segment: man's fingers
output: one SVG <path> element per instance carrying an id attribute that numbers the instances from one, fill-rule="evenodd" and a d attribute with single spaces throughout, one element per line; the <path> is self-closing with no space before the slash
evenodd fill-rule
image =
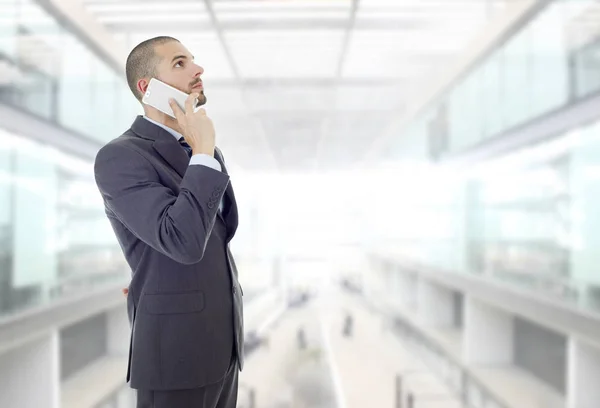
<path id="1" fill-rule="evenodd" d="M 177 120 L 179 121 L 184 114 L 184 113 L 179 106 L 175 101 L 173 98 L 169 99 L 169 105 L 170 105 Z"/>
<path id="2" fill-rule="evenodd" d="M 128 288 L 123 288 L 122 291 L 123 295 L 126 296 L 127 296 L 129 291 Z"/>
<path id="3" fill-rule="evenodd" d="M 187 98 L 185 104 L 186 113 L 193 113 L 194 111 L 194 103 L 197 97 L 198 97 L 198 93 L 191 93 Z"/>

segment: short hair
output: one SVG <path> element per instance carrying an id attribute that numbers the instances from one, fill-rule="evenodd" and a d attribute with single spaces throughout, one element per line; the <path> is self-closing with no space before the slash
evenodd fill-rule
<path id="1" fill-rule="evenodd" d="M 128 56 L 126 62 L 126 76 L 129 88 L 137 99 L 141 102 L 142 95 L 137 89 L 137 83 L 141 78 L 148 77 L 152 77 L 156 75 L 156 67 L 160 61 L 155 52 L 155 47 L 173 41 L 180 42 L 176 39 L 168 36 L 159 36 L 144 41 L 134 47 Z"/>

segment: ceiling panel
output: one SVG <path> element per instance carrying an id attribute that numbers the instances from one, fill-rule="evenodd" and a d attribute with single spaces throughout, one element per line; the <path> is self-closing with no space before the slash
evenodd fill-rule
<path id="1" fill-rule="evenodd" d="M 206 7 L 204 1 L 171 1 L 151 2 L 145 1 L 141 8 L 141 1 L 128 1 L 118 0 L 108 1 L 110 0 L 96 1 L 84 1 L 83 3 L 87 10 L 98 16 L 105 15 L 110 15 L 127 13 L 135 14 L 157 12 L 188 12 L 192 13 L 197 12 L 206 12 Z"/>
<path id="2" fill-rule="evenodd" d="M 320 77 L 331 77 L 335 76 L 337 64 L 339 59 L 344 32 L 343 30 L 291 30 L 287 31 L 263 30 L 254 30 L 250 31 L 238 31 L 225 33 L 226 44 L 230 49 L 241 76 L 245 78 L 270 78 L 303 77 L 311 78 Z"/>
<path id="3" fill-rule="evenodd" d="M 371 111 L 358 115 L 351 113 L 336 113 L 328 117 L 327 124 L 326 138 L 335 143 L 342 143 L 354 140 L 362 140 L 371 141 L 372 136 L 380 132 L 385 125 L 391 114 L 389 111 L 385 112 L 378 112 Z"/>
<path id="4" fill-rule="evenodd" d="M 446 58 L 457 54 L 460 49 L 464 47 L 465 41 L 472 37 L 472 33 L 433 32 L 428 30 L 414 30 L 403 32 L 354 31 L 351 36 L 348 52 L 342 72 L 343 78 L 367 78 L 371 77 L 402 78 L 421 75 L 433 66 L 440 65 L 440 58 Z"/>
<path id="5" fill-rule="evenodd" d="M 361 111 L 384 110 L 382 111 L 395 110 L 400 105 L 404 103 L 406 97 L 410 95 L 408 85 L 408 83 L 402 82 L 403 83 L 375 86 L 338 86 L 335 96 L 335 109 L 339 111 Z"/>
<path id="6" fill-rule="evenodd" d="M 244 94 L 250 110 L 255 113 L 274 112 L 281 111 L 288 112 L 311 111 L 325 111 L 331 108 L 334 101 L 335 91 L 332 86 L 267 86 L 263 87 L 259 86 L 244 87 Z"/>
<path id="7" fill-rule="evenodd" d="M 327 11 L 332 10 L 337 11 L 350 9 L 353 0 L 261 0 L 213 0 L 215 12 L 235 12 L 258 11 L 268 12 L 271 11 L 289 11 L 318 10 Z"/>
<path id="8" fill-rule="evenodd" d="M 494 13 L 502 9 L 508 0 L 317 0 L 208 0 L 100 0 L 83 0 L 89 12 L 130 49 L 141 41 L 159 35 L 169 35 L 179 39 L 205 69 L 204 77 L 208 102 L 205 108 L 215 123 L 218 143 L 225 151 L 230 166 L 256 170 L 282 169 L 286 170 L 341 169 L 351 167 L 394 116 L 398 118 L 423 79 L 452 62 L 468 45 Z M 353 4 L 359 4 L 352 20 Z"/>

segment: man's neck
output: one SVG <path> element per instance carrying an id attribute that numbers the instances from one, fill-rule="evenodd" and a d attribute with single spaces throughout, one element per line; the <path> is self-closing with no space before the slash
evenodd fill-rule
<path id="1" fill-rule="evenodd" d="M 179 133 L 181 133 L 181 130 L 177 121 L 177 120 L 167 115 L 162 112 L 155 109 L 145 109 L 145 116 L 174 130 Z"/>

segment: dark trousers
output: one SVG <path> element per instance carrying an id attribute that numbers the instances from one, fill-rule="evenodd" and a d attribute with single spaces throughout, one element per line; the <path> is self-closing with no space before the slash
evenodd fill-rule
<path id="1" fill-rule="evenodd" d="M 137 408 L 235 408 L 237 403 L 238 383 L 238 371 L 236 358 L 234 356 L 227 373 L 222 381 L 201 388 L 184 390 L 157 391 L 149 390 L 137 390 Z"/>

